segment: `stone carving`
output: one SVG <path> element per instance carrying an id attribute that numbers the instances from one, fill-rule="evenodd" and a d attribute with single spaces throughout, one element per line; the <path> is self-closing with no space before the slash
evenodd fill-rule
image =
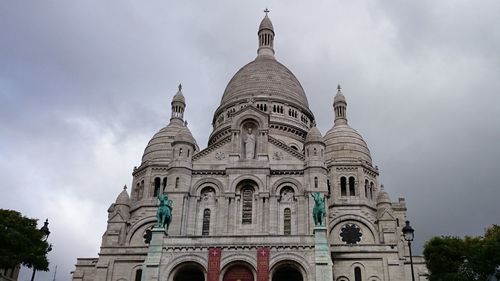
<path id="1" fill-rule="evenodd" d="M 281 194 L 281 197 L 280 202 L 285 203 L 293 202 L 294 200 L 294 193 L 293 189 L 286 187 L 288 188 L 284 188 Z"/>
<path id="2" fill-rule="evenodd" d="M 280 151 L 275 151 L 273 155 L 273 159 L 276 160 L 282 160 L 283 158 L 283 153 Z"/>
<path id="3" fill-rule="evenodd" d="M 158 195 L 159 203 L 160 201 L 159 206 L 157 212 L 157 222 L 156 226 L 158 227 L 165 228 L 167 232 L 172 219 L 172 200 L 169 200 L 168 195 L 165 193 Z"/>
<path id="4" fill-rule="evenodd" d="M 313 215 L 314 221 L 316 226 L 324 226 L 325 224 L 325 214 L 326 216 L 325 208 L 325 204 L 324 197 L 322 197 L 321 193 L 317 192 L 310 193 L 312 194 L 310 195 L 314 198 L 315 204 L 315 205 L 313 209 Z"/>
<path id="5" fill-rule="evenodd" d="M 201 194 L 201 198 L 205 201 L 206 201 L 210 200 L 214 198 L 215 192 L 212 188 L 204 188 Z"/>
<path id="6" fill-rule="evenodd" d="M 244 142 L 245 146 L 245 153 L 246 159 L 253 159 L 255 154 L 255 136 L 252 132 L 252 128 L 248 128 L 248 132 Z"/>
<path id="7" fill-rule="evenodd" d="M 149 245 L 152 238 L 152 230 L 151 232 L 152 227 L 147 229 L 146 229 L 143 235 L 144 243 L 148 245 Z"/>
<path id="8" fill-rule="evenodd" d="M 215 158 L 218 160 L 222 160 L 226 157 L 225 156 L 224 152 L 220 152 L 220 151 L 216 153 Z"/>

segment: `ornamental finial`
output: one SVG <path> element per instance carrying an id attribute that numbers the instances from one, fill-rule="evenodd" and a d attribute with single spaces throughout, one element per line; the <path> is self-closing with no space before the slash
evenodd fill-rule
<path id="1" fill-rule="evenodd" d="M 270 11 L 269 11 L 267 7 L 266 7 L 264 11 L 266 15 L 267 16 Z"/>
<path id="2" fill-rule="evenodd" d="M 178 86 L 178 90 L 181 91 L 182 89 L 182 84 L 179 84 Z"/>
<path id="3" fill-rule="evenodd" d="M 339 84 L 338 83 L 337 90 L 339 91 L 343 90 L 342 89 L 341 85 Z"/>

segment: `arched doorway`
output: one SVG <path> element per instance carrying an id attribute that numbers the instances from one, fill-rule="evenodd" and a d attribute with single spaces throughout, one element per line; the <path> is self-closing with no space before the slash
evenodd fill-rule
<path id="1" fill-rule="evenodd" d="M 174 276 L 173 281 L 205 281 L 205 277 L 203 271 L 199 266 L 192 264 L 187 264 L 182 266 L 176 271 Z"/>
<path id="2" fill-rule="evenodd" d="M 224 276 L 223 281 L 252 281 L 254 280 L 252 271 L 247 267 L 242 265 L 234 265 L 225 272 Z"/>
<path id="3" fill-rule="evenodd" d="M 294 266 L 290 264 L 284 264 L 275 270 L 272 277 L 272 281 L 303 281 L 303 277 L 300 271 Z"/>

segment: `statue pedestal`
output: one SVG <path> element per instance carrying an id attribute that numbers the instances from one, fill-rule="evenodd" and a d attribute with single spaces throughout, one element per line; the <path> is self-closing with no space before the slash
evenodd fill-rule
<path id="1" fill-rule="evenodd" d="M 315 226 L 314 229 L 315 251 L 315 263 L 316 281 L 329 281 L 333 280 L 333 265 L 330 254 L 330 249 L 329 244 L 327 238 L 327 228 L 323 226 Z"/>
<path id="2" fill-rule="evenodd" d="M 141 280 L 148 281 L 159 280 L 159 267 L 161 260 L 163 245 L 163 240 L 166 233 L 165 228 L 157 227 L 152 228 L 152 236 L 148 250 L 148 253 L 143 265 L 142 269 L 143 271 Z"/>

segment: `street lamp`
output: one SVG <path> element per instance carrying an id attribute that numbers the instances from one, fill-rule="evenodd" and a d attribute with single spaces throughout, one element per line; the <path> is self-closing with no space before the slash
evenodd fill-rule
<path id="1" fill-rule="evenodd" d="M 410 222 L 406 220 L 405 225 L 402 229 L 404 239 L 408 242 L 408 243 L 410 258 L 411 269 L 412 281 L 415 281 L 413 263 L 412 257 L 411 242 L 413 241 L 414 237 L 414 229 L 410 226 Z"/>
<path id="2" fill-rule="evenodd" d="M 50 229 L 49 231 L 48 225 L 49 223 L 47 218 L 42 227 L 41 226 L 40 232 L 42 233 L 42 237 L 43 241 L 47 241 L 48 238 L 50 234 Z M 32 274 L 31 281 L 34 281 L 36 270 L 36 265 L 33 265 L 33 272 Z M 50 243 L 49 246 L 47 250 L 49 253 L 52 249 L 52 245 Z"/>

